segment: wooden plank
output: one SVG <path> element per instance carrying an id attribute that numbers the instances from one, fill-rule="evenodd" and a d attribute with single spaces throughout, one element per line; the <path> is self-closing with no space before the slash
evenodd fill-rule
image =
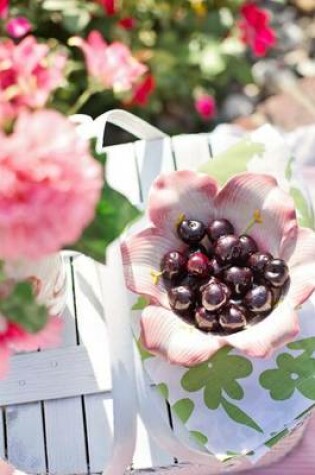
<path id="1" fill-rule="evenodd" d="M 141 193 L 141 202 L 146 205 L 148 193 L 152 183 L 157 176 L 161 173 L 166 173 L 174 170 L 174 160 L 171 147 L 171 138 L 164 138 L 166 139 L 161 139 L 149 141 L 139 141 L 134 143 L 138 172 L 139 182 Z"/>
<path id="2" fill-rule="evenodd" d="M 0 459 L 5 457 L 5 436 L 4 417 L 4 408 L 3 410 L 0 406 Z"/>
<path id="3" fill-rule="evenodd" d="M 210 159 L 209 134 L 198 134 L 194 135 L 180 135 L 172 138 L 173 147 L 177 169 L 189 169 L 196 170 L 198 166 Z"/>
<path id="4" fill-rule="evenodd" d="M 127 196 L 132 203 L 136 205 L 139 203 L 138 173 L 134 153 L 134 148 L 132 143 L 125 144 L 106 148 L 107 159 L 106 164 L 106 178 L 110 186 L 111 186 L 116 190 Z"/>
<path id="5" fill-rule="evenodd" d="M 6 408 L 7 443 L 8 455 L 8 459 L 16 468 L 31 474 L 45 473 L 46 469 L 45 449 L 42 410 L 41 403 L 33 403 L 21 406 L 13 405 Z M 22 378 L 20 383 L 23 384 Z"/>
<path id="6" fill-rule="evenodd" d="M 48 466 L 49 472 L 61 475 L 67 475 L 75 473 L 87 473 L 87 462 L 85 440 L 82 401 L 81 397 L 47 401 L 44 403 L 44 409 Z M 76 345 L 77 341 L 74 302 L 74 297 L 72 287 L 72 274 L 70 257 L 65 260 L 67 276 L 67 284 L 68 288 L 67 299 L 67 305 L 62 317 L 64 324 L 62 348 L 72 345 Z M 67 428 L 65 431 L 65 421 L 67 421 Z M 72 369 L 72 364 L 68 367 Z"/>
<path id="7" fill-rule="evenodd" d="M 111 389 L 111 380 L 109 366 L 108 339 L 103 306 L 103 300 L 99 278 L 104 267 L 88 258 L 82 256 L 74 260 L 74 278 L 77 312 L 77 317 L 80 340 L 89 353 L 96 345 L 100 345 L 104 349 L 102 359 L 104 368 L 103 374 L 107 376 L 107 388 Z M 84 403 L 86 422 L 88 452 L 89 456 L 89 468 L 91 472 L 99 472 L 103 470 L 110 456 L 113 426 L 113 407 L 110 393 L 109 395 L 100 394 L 90 397 L 84 397 Z"/>
<path id="8" fill-rule="evenodd" d="M 96 343 L 93 348 L 89 349 L 79 346 L 50 350 L 34 354 L 26 354 L 21 357 L 14 357 L 12 363 L 12 370 L 7 379 L 0 382 L 0 405 L 15 404 L 22 404 L 33 401 L 44 400 L 49 400 L 72 397 L 82 394 L 92 394 L 111 390 L 111 384 L 107 349 Z M 23 380 L 19 379 L 23 373 Z"/>

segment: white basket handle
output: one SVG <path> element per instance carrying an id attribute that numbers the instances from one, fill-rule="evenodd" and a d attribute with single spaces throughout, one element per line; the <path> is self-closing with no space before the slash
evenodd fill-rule
<path id="1" fill-rule="evenodd" d="M 149 124 L 145 121 L 130 113 L 116 108 L 115 110 L 109 111 L 103 114 L 94 120 L 94 132 L 97 139 L 96 150 L 99 153 L 103 152 L 106 148 L 103 144 L 103 139 L 107 124 L 110 123 L 119 127 L 140 139 L 148 140 L 161 139 L 167 137 L 167 134 L 166 134 L 155 127 Z"/>

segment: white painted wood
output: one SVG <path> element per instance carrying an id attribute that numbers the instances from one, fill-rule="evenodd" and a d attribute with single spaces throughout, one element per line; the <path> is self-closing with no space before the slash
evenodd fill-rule
<path id="1" fill-rule="evenodd" d="M 167 173 L 174 170 L 174 160 L 171 147 L 171 138 L 164 138 L 166 139 L 161 139 L 149 141 L 139 141 L 134 144 L 137 163 L 139 174 L 139 178 L 141 193 L 141 200 L 146 205 L 149 190 L 154 179 L 161 173 Z"/>
<path id="2" fill-rule="evenodd" d="M 130 201 L 135 205 L 139 203 L 138 173 L 134 153 L 134 148 L 132 143 L 125 144 L 106 148 L 107 159 L 106 162 L 106 178 L 110 186 L 111 186 L 129 198 Z"/>
<path id="3" fill-rule="evenodd" d="M 96 342 L 93 348 L 87 349 L 82 346 L 76 346 L 59 349 L 49 350 L 34 354 L 26 354 L 22 357 L 16 356 L 12 362 L 12 370 L 8 378 L 0 383 L 0 405 L 14 404 L 20 404 L 32 401 L 57 399 L 75 396 L 79 394 L 94 394 L 99 392 L 111 390 L 111 386 L 107 352 L 105 348 Z"/>
<path id="4" fill-rule="evenodd" d="M 74 260 L 74 280 L 75 288 L 78 326 L 81 345 L 88 349 L 92 348 L 96 345 L 101 345 L 104 349 L 102 358 L 104 362 L 109 362 L 108 341 L 108 336 L 106 327 L 102 295 L 99 278 L 105 268 L 88 258 L 82 256 Z M 108 460 L 110 455 L 113 425 L 113 406 L 110 394 L 101 394 L 97 395 L 84 397 L 84 403 L 86 419 L 87 437 L 89 456 L 89 467 L 92 472 L 98 472 L 102 471 Z M 111 379 L 109 373 L 109 367 L 107 364 L 104 372 L 108 377 L 107 387 L 111 389 Z"/>
<path id="5" fill-rule="evenodd" d="M 180 135 L 172 138 L 173 145 L 173 149 L 175 154 L 175 158 L 177 169 L 195 169 L 210 158 L 209 138 L 209 134 L 198 134 L 194 135 Z"/>
<path id="6" fill-rule="evenodd" d="M 33 403 L 20 406 L 11 406 L 7 407 L 6 412 L 7 444 L 8 454 L 8 458 L 15 467 L 30 474 L 45 473 L 46 467 L 44 437 L 41 403 Z"/>
<path id="7" fill-rule="evenodd" d="M 5 410 L 0 407 L 0 458 L 4 458 L 5 456 L 5 430 L 3 422 L 3 411 Z"/>
<path id="8" fill-rule="evenodd" d="M 82 405 L 82 398 L 79 397 L 65 399 L 44 401 L 44 411 L 46 434 L 46 439 L 48 466 L 48 471 L 60 475 L 67 475 L 75 473 L 87 473 L 87 460 Z M 62 348 L 72 345 L 76 345 L 77 341 L 75 316 L 74 305 L 74 296 L 72 290 L 72 281 L 71 262 L 69 257 L 65 260 L 68 291 L 67 296 L 67 305 L 62 317 L 64 323 Z M 66 422 L 66 431 L 65 428 L 65 420 Z"/>

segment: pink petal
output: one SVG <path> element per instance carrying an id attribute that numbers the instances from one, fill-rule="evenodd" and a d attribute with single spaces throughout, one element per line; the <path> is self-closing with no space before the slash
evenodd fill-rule
<path id="1" fill-rule="evenodd" d="M 262 321 L 252 326 L 245 330 L 223 338 L 226 344 L 230 345 L 252 357 L 266 357 L 271 355 L 274 350 L 293 340 L 299 332 L 298 316 L 296 312 L 290 304 L 287 297 L 283 302 L 276 307 L 273 312 Z"/>
<path id="2" fill-rule="evenodd" d="M 4 377 L 6 374 L 8 370 L 8 365 L 11 351 L 5 346 L 6 347 L 0 347 L 0 378 Z M 1 471 L 0 473 L 1 475 Z"/>
<path id="3" fill-rule="evenodd" d="M 61 337 L 61 333 L 63 325 L 62 319 L 58 317 L 51 317 L 48 323 L 44 329 L 39 332 L 35 334 L 30 334 L 26 332 L 19 339 L 12 342 L 12 346 L 15 351 L 35 351 L 41 348 L 49 348 L 56 347 L 60 343 Z"/>
<path id="4" fill-rule="evenodd" d="M 257 223 L 252 227 L 249 233 L 257 242 L 261 250 L 271 252 L 275 257 L 279 256 L 281 245 L 287 238 L 291 240 L 296 232 L 296 215 L 293 201 L 290 196 L 279 188 L 275 179 L 268 175 L 248 173 L 243 173 L 231 178 L 219 193 L 215 201 L 216 217 L 229 219 L 234 226 L 236 234 L 240 234 L 244 232 L 252 219 L 253 214 L 256 210 L 260 211 L 263 221 L 261 224 Z"/>
<path id="5" fill-rule="evenodd" d="M 297 239 L 285 242 L 281 251 L 280 257 L 288 263 L 290 270 L 290 276 L 291 282 L 288 294 L 288 298 L 292 301 L 292 304 L 295 308 L 308 299 L 315 289 L 315 233 L 307 228 L 299 228 L 298 230 Z"/>
<path id="6" fill-rule="evenodd" d="M 141 341 L 145 348 L 149 351 L 167 358 L 170 363 L 185 366 L 194 366 L 208 359 L 225 344 L 221 338 L 210 335 L 206 335 L 182 320 L 171 311 L 162 307 L 154 306 L 148 306 L 143 312 L 141 318 Z"/>
<path id="7" fill-rule="evenodd" d="M 0 474 L 3 475 L 14 475 L 15 470 L 13 466 L 9 465 L 9 464 L 2 460 L 0 460 Z M 24 473 L 20 472 L 19 473 L 20 475 L 24 475 Z M 17 472 L 16 473 L 17 475 Z"/>
<path id="8" fill-rule="evenodd" d="M 149 216 L 156 227 L 166 229 L 174 233 L 176 232 L 176 224 L 180 215 L 184 213 L 188 219 L 197 219 L 207 223 L 214 215 L 213 205 L 215 196 L 218 190 L 218 186 L 215 180 L 204 174 L 199 174 L 192 171 L 184 170 L 159 176 L 153 183 L 149 197 Z"/>
<path id="9" fill-rule="evenodd" d="M 143 312 L 141 318 L 141 341 L 145 348 L 152 353 L 165 357 L 170 363 L 185 366 L 194 366 L 208 360 L 212 356 L 223 346 L 232 346 L 251 357 L 267 357 L 277 348 L 293 340 L 299 331 L 298 318 L 296 313 L 286 300 L 280 305 L 263 321 L 241 332 L 228 336 L 215 336 L 203 333 L 182 320 L 171 311 L 159 306 L 148 306 Z"/>
<path id="10" fill-rule="evenodd" d="M 145 295 L 154 301 L 169 308 L 169 304 L 165 287 L 161 278 L 157 284 L 155 284 L 151 273 L 153 271 L 159 272 L 161 260 L 165 253 L 172 250 L 179 250 L 182 245 L 177 237 L 172 234 L 166 235 L 163 231 L 156 228 L 148 228 L 141 232 L 132 236 L 122 243 L 121 248 L 123 262 L 126 282 L 127 287 L 133 292 Z"/>

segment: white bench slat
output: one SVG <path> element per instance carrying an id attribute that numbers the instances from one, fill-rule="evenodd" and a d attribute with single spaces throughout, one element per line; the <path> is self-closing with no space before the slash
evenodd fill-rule
<path id="1" fill-rule="evenodd" d="M 166 173 L 174 170 L 174 160 L 171 147 L 171 138 L 162 139 L 147 141 L 138 141 L 134 144 L 137 163 L 138 167 L 142 201 L 146 205 L 149 190 L 154 179 L 161 173 Z"/>
<path id="2" fill-rule="evenodd" d="M 134 148 L 132 143 L 125 144 L 106 148 L 107 159 L 106 162 L 106 177 L 108 184 L 129 198 L 130 202 L 136 205 L 139 203 L 138 170 L 137 169 L 134 153 Z"/>
<path id="3" fill-rule="evenodd" d="M 23 404 L 31 401 L 56 399 L 72 397 L 82 394 L 93 394 L 111 390 L 109 365 L 105 364 L 107 356 L 107 350 L 96 344 L 93 348 L 88 350 L 82 346 L 76 346 L 52 350 L 47 350 L 40 353 L 22 355 L 13 357 L 12 370 L 8 378 L 0 383 L 0 405 L 12 404 L 13 399 L 18 404 Z M 23 374 L 23 380 L 20 379 Z M 23 385 L 19 384 L 21 380 Z"/>
<path id="4" fill-rule="evenodd" d="M 3 417 L 5 409 L 2 409 L 0 406 L 0 458 L 4 458 L 5 456 L 5 432 L 4 421 Z"/>
<path id="5" fill-rule="evenodd" d="M 8 457 L 11 463 L 18 469 L 24 470 L 29 473 L 44 473 L 46 470 L 46 463 L 44 439 L 44 434 L 42 416 L 42 408 L 41 403 L 33 403 L 22 406 L 13 406 L 7 407 L 6 412 L 7 446 Z"/>
<path id="6" fill-rule="evenodd" d="M 109 359 L 108 346 L 108 338 L 103 307 L 103 300 L 100 283 L 100 276 L 104 270 L 103 266 L 86 257 L 82 256 L 74 259 L 74 282 L 75 288 L 78 326 L 81 344 L 88 348 L 93 348 L 96 344 L 104 347 L 103 357 L 101 363 L 103 362 L 104 372 L 108 376 L 107 387 L 111 389 L 111 380 L 109 372 L 107 371 Z M 112 403 L 110 394 L 99 394 L 97 395 L 84 397 L 84 401 L 89 458 L 89 469 L 94 472 L 102 471 L 110 456 L 112 425 L 113 427 Z"/>
<path id="7" fill-rule="evenodd" d="M 71 473 L 87 473 L 87 459 L 86 454 L 84 426 L 82 408 L 82 398 L 79 397 L 65 399 L 44 401 L 44 412 L 45 420 L 48 469 L 50 473 L 55 473 L 59 475 L 67 475 Z M 77 341 L 75 316 L 74 305 L 74 298 L 72 290 L 72 275 L 70 257 L 65 260 L 67 276 L 68 295 L 67 296 L 67 306 L 62 317 L 64 323 L 62 348 L 72 345 L 76 345 Z M 65 428 L 65 420 L 66 422 L 66 431 Z"/>
<path id="8" fill-rule="evenodd" d="M 172 139 L 175 156 L 176 165 L 178 170 L 183 169 L 195 169 L 210 158 L 209 134 L 197 134 L 195 135 L 181 135 L 177 136 Z"/>

